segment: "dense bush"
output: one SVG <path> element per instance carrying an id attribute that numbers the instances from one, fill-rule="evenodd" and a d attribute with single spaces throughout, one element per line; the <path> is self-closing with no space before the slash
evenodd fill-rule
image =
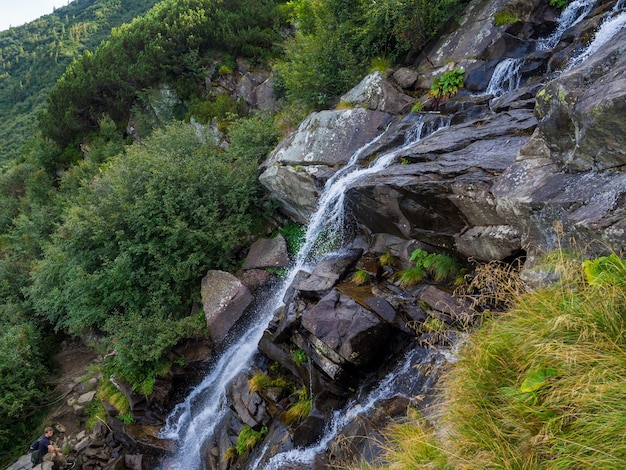
<path id="1" fill-rule="evenodd" d="M 64 213 L 60 226 L 44 249 L 43 259 L 34 264 L 29 297 L 36 311 L 58 329 L 78 334 L 89 328 L 96 328 L 118 337 L 128 352 L 123 356 L 137 367 L 125 365 L 129 370 L 140 369 L 156 360 L 181 337 L 189 333 L 187 317 L 193 301 L 198 300 L 198 282 L 207 269 L 230 269 L 235 261 L 235 250 L 250 231 L 253 210 L 259 194 L 257 175 L 257 159 L 240 158 L 232 152 L 218 153 L 207 137 L 190 126 L 172 124 L 167 129 L 157 132 L 142 144 L 129 147 L 126 152 L 104 164 L 96 177 L 86 181 Z M 132 348 L 141 348 L 146 337 L 150 338 L 151 354 L 137 354 Z"/>
<path id="2" fill-rule="evenodd" d="M 48 402 L 46 386 L 48 374 L 46 370 L 47 362 L 44 357 L 41 345 L 41 337 L 36 328 L 20 316 L 19 307 L 9 304 L 3 304 L 0 308 L 0 316 L 3 326 L 0 336 L 0 397 L 0 462 L 7 463 L 7 459 L 15 456 L 8 453 L 18 439 L 25 439 L 31 436 L 31 428 L 35 412 L 44 404 Z"/>
<path id="3" fill-rule="evenodd" d="M 164 0 L 143 16 L 114 30 L 108 40 L 100 45 L 93 53 L 86 52 L 68 68 L 47 98 L 47 108 L 39 117 L 40 126 L 45 135 L 64 147 L 83 138 L 87 134 L 98 129 L 98 120 L 105 115 L 111 117 L 121 130 L 126 125 L 132 104 L 144 89 L 165 82 L 175 83 L 177 92 L 182 99 L 188 99 L 195 93 L 199 93 L 208 68 L 223 54 L 248 57 L 262 61 L 273 54 L 274 46 L 279 39 L 278 27 L 280 19 L 276 6 L 282 2 L 275 0 L 252 1 Z"/>
<path id="4" fill-rule="evenodd" d="M 409 55 L 414 55 L 422 49 L 428 41 L 434 38 L 445 22 L 461 11 L 461 0 L 414 0 L 410 1 L 390 0 L 385 1 L 365 0 L 354 1 L 338 0 L 315 1 L 311 0 L 297 0 L 289 3 L 293 6 L 293 22 L 296 28 L 296 35 L 286 43 L 285 56 L 276 66 L 278 81 L 289 97 L 303 101 L 317 108 L 325 107 L 338 95 L 348 90 L 367 72 L 373 59 L 383 57 L 393 63 L 401 61 Z"/>

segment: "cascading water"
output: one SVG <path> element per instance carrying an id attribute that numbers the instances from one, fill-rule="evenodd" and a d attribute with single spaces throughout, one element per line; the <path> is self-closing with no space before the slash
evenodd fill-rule
<path id="1" fill-rule="evenodd" d="M 570 60 L 566 69 L 568 71 L 588 58 L 600 49 L 604 45 L 608 43 L 612 38 L 626 26 L 626 0 L 619 0 L 615 5 L 597 30 L 591 43 L 578 55 Z"/>
<path id="2" fill-rule="evenodd" d="M 570 2 L 560 15 L 557 21 L 557 27 L 551 35 L 537 43 L 537 50 L 546 50 L 553 49 L 559 42 L 565 31 L 569 28 L 576 25 L 588 15 L 594 6 L 596 0 L 575 0 Z"/>
<path id="3" fill-rule="evenodd" d="M 549 50 L 554 48 L 558 43 L 566 30 L 582 21 L 591 11 L 596 0 L 575 0 L 566 7 L 559 16 L 557 23 L 557 27 L 551 35 L 538 41 L 536 46 L 537 50 Z M 520 69 L 524 62 L 524 58 L 506 58 L 498 63 L 487 87 L 485 93 L 490 94 L 497 98 L 503 95 L 519 88 L 521 81 Z M 621 0 L 618 3 L 625 1 Z"/>
<path id="4" fill-rule="evenodd" d="M 263 458 L 263 454 L 252 464 L 251 468 L 262 468 L 266 470 L 278 470 L 298 464 L 302 467 L 309 466 L 317 455 L 326 451 L 329 442 L 337 436 L 345 426 L 358 417 L 366 415 L 373 410 L 381 400 L 394 396 L 403 396 L 407 398 L 411 398 L 420 393 L 419 387 L 430 380 L 419 370 L 419 365 L 435 361 L 435 366 L 444 362 L 444 355 L 436 355 L 428 354 L 426 350 L 421 348 L 416 348 L 407 352 L 404 357 L 391 372 L 386 375 L 375 387 L 361 398 L 354 400 L 341 410 L 335 411 L 326 431 L 318 443 L 307 448 L 301 448 L 295 449 L 275 455 L 264 465 L 260 464 Z"/>
<path id="5" fill-rule="evenodd" d="M 523 63 L 523 60 L 519 58 L 507 58 L 498 63 L 496 67 L 485 92 L 491 94 L 495 97 L 499 97 L 509 92 L 519 88 L 521 80 L 520 68 Z"/>
<path id="6" fill-rule="evenodd" d="M 258 309 L 256 321 L 252 322 L 236 341 L 226 347 L 203 381 L 193 389 L 184 402 L 175 407 L 160 435 L 163 438 L 178 441 L 178 451 L 169 469 L 192 470 L 201 468 L 201 450 L 203 443 L 213 435 L 217 425 L 228 410 L 225 404 L 225 386 L 238 375 L 251 367 L 251 360 L 257 351 L 257 346 L 267 325 L 276 309 L 281 305 L 285 292 L 295 277 L 296 273 L 315 260 L 316 241 L 324 230 L 331 230 L 335 233 L 340 233 L 343 229 L 343 203 L 345 190 L 349 185 L 370 174 L 380 171 L 391 164 L 406 147 L 413 145 L 427 133 L 431 133 L 450 124 L 448 120 L 438 118 L 435 125 L 426 125 L 421 118 L 406 135 L 405 144 L 401 147 L 383 154 L 370 166 L 365 168 L 359 167 L 359 161 L 385 134 L 384 132 L 353 154 L 348 163 L 331 178 L 327 182 L 316 211 L 311 218 L 303 245 L 292 268 L 286 278 L 270 297 L 266 303 Z"/>

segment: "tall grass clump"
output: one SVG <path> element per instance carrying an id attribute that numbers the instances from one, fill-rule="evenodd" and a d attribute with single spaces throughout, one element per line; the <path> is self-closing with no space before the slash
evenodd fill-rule
<path id="1" fill-rule="evenodd" d="M 624 261 L 614 255 L 589 262 L 573 264 L 568 262 L 558 266 L 560 281 L 548 287 L 521 296 L 509 312 L 489 320 L 473 335 L 445 381 L 445 416 L 449 437 L 445 445 L 451 447 L 451 454 L 463 457 L 453 462 L 454 468 L 511 469 L 584 469 L 588 468 L 621 469 L 626 461 L 626 442 L 623 431 L 626 425 L 626 334 L 624 320 L 626 313 L 626 271 Z M 611 275 L 600 276 L 603 267 L 610 266 Z"/>
<path id="2" fill-rule="evenodd" d="M 407 422 L 392 425 L 385 434 L 382 457 L 376 462 L 358 463 L 360 469 L 498 469 L 523 470 L 624 469 L 626 460 L 626 324 L 626 261 L 614 255 L 583 261 L 564 250 L 548 254 L 536 269 L 554 281 L 551 285 L 532 291 L 514 279 L 514 271 L 498 268 L 495 277 L 480 272 L 472 289 L 482 300 L 478 303 L 493 307 L 507 305 L 506 313 L 487 314 L 481 328 L 469 336 L 456 361 L 444 374 L 440 383 L 442 400 L 431 414 L 436 417 L 436 426 L 410 412 Z M 485 289 L 488 280 L 502 280 L 503 286 Z"/>

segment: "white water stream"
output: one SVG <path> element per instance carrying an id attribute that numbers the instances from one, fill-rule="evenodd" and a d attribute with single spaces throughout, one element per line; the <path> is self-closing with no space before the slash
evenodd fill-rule
<path id="1" fill-rule="evenodd" d="M 596 0 L 574 0 L 562 11 L 557 20 L 557 26 L 554 32 L 549 36 L 538 41 L 536 47 L 539 50 L 549 50 L 554 48 L 558 43 L 566 30 L 579 23 L 591 12 Z M 520 58 L 506 58 L 499 62 L 496 67 L 488 85 L 485 91 L 486 94 L 491 94 L 496 98 L 519 88 L 521 81 L 520 69 L 524 62 L 524 57 Z M 621 0 L 618 3 L 625 1 Z"/>
<path id="2" fill-rule="evenodd" d="M 292 268 L 286 278 L 265 303 L 256 313 L 257 318 L 238 337 L 233 343 L 226 347 L 203 381 L 191 391 L 183 403 L 176 405 L 159 437 L 178 441 L 178 451 L 170 468 L 181 470 L 195 470 L 201 468 L 201 450 L 203 443 L 213 435 L 217 425 L 228 410 L 225 401 L 225 386 L 241 373 L 252 367 L 251 361 L 257 350 L 257 346 L 267 325 L 276 309 L 281 305 L 286 291 L 298 271 L 315 261 L 314 255 L 316 242 L 323 231 L 330 230 L 337 234 L 343 230 L 343 210 L 345 190 L 352 184 L 368 175 L 376 173 L 388 166 L 407 148 L 413 145 L 427 134 L 434 132 L 440 128 L 448 126 L 449 121 L 439 120 L 440 124 L 436 128 L 426 125 L 422 118 L 416 122 L 411 130 L 406 132 L 405 145 L 379 156 L 369 167 L 361 168 L 358 161 L 386 134 L 384 132 L 354 153 L 347 164 L 327 181 L 316 211 L 311 218 L 303 245 Z"/>
<path id="3" fill-rule="evenodd" d="M 566 71 L 570 70 L 590 57 L 609 41 L 626 26 L 626 0 L 619 0 L 614 6 L 597 30 L 591 43 L 579 54 L 571 59 L 568 64 Z"/>

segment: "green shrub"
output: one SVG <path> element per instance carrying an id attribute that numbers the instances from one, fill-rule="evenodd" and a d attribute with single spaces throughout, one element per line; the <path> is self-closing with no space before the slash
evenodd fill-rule
<path id="1" fill-rule="evenodd" d="M 494 26 L 498 27 L 500 26 L 507 25 L 515 23 L 520 20 L 518 16 L 508 10 L 502 10 L 504 11 L 497 12 L 494 16 Z"/>
<path id="2" fill-rule="evenodd" d="M 445 73 L 441 76 L 435 79 L 429 91 L 429 95 L 434 101 L 437 106 L 442 100 L 453 97 L 464 84 L 463 77 L 465 71 L 462 67 L 458 69 L 454 69 Z"/>
<path id="3" fill-rule="evenodd" d="M 287 248 L 290 255 L 293 256 L 297 255 L 301 247 L 305 240 L 306 232 L 307 228 L 303 225 L 292 222 L 289 222 L 280 228 L 278 232 L 285 238 L 287 244 Z"/>
<path id="4" fill-rule="evenodd" d="M 550 5 L 554 7 L 559 9 L 563 9 L 567 7 L 569 3 L 569 0 L 550 0 Z"/>
<path id="5" fill-rule="evenodd" d="M 61 223 L 44 250 L 42 258 L 33 264 L 28 294 L 36 311 L 57 329 L 77 334 L 95 326 L 118 339 L 114 363 L 120 376 L 132 384 L 139 384 L 161 368 L 163 355 L 181 339 L 205 330 L 201 316 L 187 316 L 196 297 L 198 284 L 207 269 L 231 269 L 236 263 L 236 252 L 248 236 L 261 193 L 257 178 L 257 156 L 237 156 L 233 150 L 219 153 L 210 144 L 211 140 L 188 125 L 175 124 L 156 131 L 140 145 L 134 145 L 102 166 L 97 177 L 87 180 L 67 206 Z"/>
<path id="6" fill-rule="evenodd" d="M 300 366 L 308 361 L 308 357 L 305 352 L 305 351 L 301 349 L 296 349 L 298 350 L 293 351 L 292 356 L 296 365 Z"/>
<path id="7" fill-rule="evenodd" d="M 268 389 L 273 387 L 282 388 L 286 388 L 290 385 L 285 378 L 281 376 L 276 377 L 272 377 L 264 372 L 258 371 L 252 375 L 248 382 L 250 392 L 262 392 Z"/>
<path id="8" fill-rule="evenodd" d="M 352 282 L 359 286 L 364 285 L 371 283 L 373 278 L 372 275 L 363 269 L 360 269 L 353 273 L 352 278 Z"/>
<path id="9" fill-rule="evenodd" d="M 417 100 L 414 104 L 411 109 L 411 112 L 415 113 L 419 113 L 423 111 L 423 107 L 424 107 L 423 103 L 419 100 Z"/>
<path id="10" fill-rule="evenodd" d="M 397 272 L 400 284 L 404 286 L 411 286 L 416 284 L 423 280 L 426 275 L 430 276 L 437 282 L 443 282 L 450 278 L 455 276 L 459 269 L 455 260 L 449 256 L 444 254 L 430 254 L 425 251 L 420 249 L 416 249 L 411 253 L 410 261 L 415 263 L 413 267 Z"/>
<path id="11" fill-rule="evenodd" d="M 258 432 L 253 429 L 248 425 L 244 425 L 238 436 L 236 447 L 237 452 L 240 456 L 253 449 L 263 438 L 268 432 L 268 428 L 266 427 L 261 428 Z"/>
<path id="12" fill-rule="evenodd" d="M 281 416 L 283 422 L 288 425 L 301 421 L 309 415 L 313 407 L 313 397 L 309 395 L 307 388 L 303 386 L 294 393 L 298 397 Z"/>
<path id="13" fill-rule="evenodd" d="M 384 74 L 391 68 L 392 64 L 390 58 L 386 57 L 373 57 L 371 60 L 370 73 L 379 72 Z"/>

